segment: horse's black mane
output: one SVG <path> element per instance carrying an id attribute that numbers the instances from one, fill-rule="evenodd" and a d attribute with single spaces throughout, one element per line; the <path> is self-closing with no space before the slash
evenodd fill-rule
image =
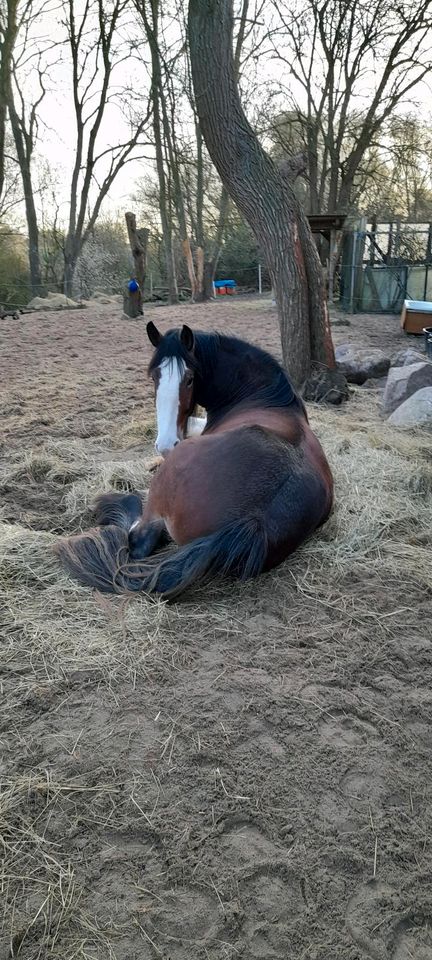
<path id="1" fill-rule="evenodd" d="M 167 358 L 183 362 L 195 371 L 197 402 L 206 408 L 213 423 L 223 408 L 224 415 L 231 407 L 243 404 L 249 406 L 276 407 L 281 408 L 294 405 L 305 411 L 303 405 L 284 370 L 273 356 L 260 348 L 237 337 L 199 331 L 194 331 L 195 348 L 193 354 L 186 349 L 180 337 L 181 329 L 170 330 L 164 335 L 151 360 L 149 371 L 153 371 Z M 210 384 L 214 384 L 214 392 L 210 389 Z"/>
<path id="2" fill-rule="evenodd" d="M 180 337 L 181 329 L 171 329 L 165 333 L 156 349 L 149 365 L 149 372 L 153 371 L 161 364 L 164 359 L 171 359 L 179 362 L 183 360 L 189 368 L 203 372 L 205 366 L 207 370 L 211 361 L 216 359 L 218 349 L 221 338 L 219 334 L 215 333 L 210 334 L 194 330 L 195 352 L 192 354 L 187 350 Z M 197 359 L 199 353 L 201 360 Z"/>

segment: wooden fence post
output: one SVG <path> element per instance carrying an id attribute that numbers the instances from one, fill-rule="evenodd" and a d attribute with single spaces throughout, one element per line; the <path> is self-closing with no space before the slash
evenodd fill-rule
<path id="1" fill-rule="evenodd" d="M 126 212 L 125 217 L 130 245 L 134 263 L 134 276 L 132 279 L 136 280 L 137 285 L 137 289 L 128 289 L 124 296 L 124 311 L 128 317 L 135 318 L 143 314 L 143 294 L 146 275 L 147 245 L 148 247 L 149 230 L 146 228 L 137 229 L 135 213 L 130 212 Z M 133 288 L 135 284 L 129 285 Z"/>

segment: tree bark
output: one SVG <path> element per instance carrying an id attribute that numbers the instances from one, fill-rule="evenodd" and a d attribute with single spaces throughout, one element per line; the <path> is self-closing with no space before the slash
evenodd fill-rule
<path id="1" fill-rule="evenodd" d="M 65 250 L 64 259 L 63 282 L 63 294 L 71 299 L 73 296 L 73 285 L 77 261 L 77 256 L 71 253 L 67 254 Z"/>
<path id="2" fill-rule="evenodd" d="M 310 376 L 312 362 L 334 368 L 335 363 L 326 307 L 323 275 L 313 238 L 306 218 L 296 198 L 290 181 L 283 178 L 259 143 L 243 112 L 236 83 L 232 44 L 232 5 L 230 0 L 189 0 L 189 37 L 192 71 L 197 108 L 201 128 L 208 150 L 225 187 L 249 223 L 261 248 L 267 252 L 268 266 L 278 307 L 284 363 L 295 384 L 301 387 Z"/>
<path id="3" fill-rule="evenodd" d="M 26 133 L 22 126 L 12 98 L 12 92 L 10 92 L 8 108 L 23 187 L 28 235 L 28 249 L 31 289 L 33 297 L 43 295 L 44 291 L 42 280 L 39 245 L 39 229 L 34 197 L 31 169 L 31 165 L 33 145 L 31 141 L 31 136 Z"/>
<path id="4" fill-rule="evenodd" d="M 143 294 L 146 275 L 146 261 L 149 230 L 145 228 L 137 230 L 136 223 L 136 218 L 134 212 L 126 212 L 125 217 L 130 245 L 134 264 L 134 274 L 138 284 L 139 290 L 133 292 L 129 291 L 128 314 L 132 318 L 143 314 Z"/>
<path id="5" fill-rule="evenodd" d="M 147 247 L 149 235 L 149 230 L 145 229 L 137 230 L 135 213 L 125 213 L 125 217 L 130 246 L 134 264 L 134 276 L 138 284 L 138 290 L 128 291 L 125 304 L 125 312 L 132 318 L 142 316 L 143 308 L 143 296 L 146 274 L 147 252 Z"/>

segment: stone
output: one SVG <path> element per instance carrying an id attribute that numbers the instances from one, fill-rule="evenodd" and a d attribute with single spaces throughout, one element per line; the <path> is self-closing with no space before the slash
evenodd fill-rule
<path id="1" fill-rule="evenodd" d="M 371 379 L 383 377 L 387 374 L 390 366 L 390 358 L 381 350 L 377 348 L 362 348 L 356 347 L 350 344 L 342 344 L 336 348 L 335 354 L 338 368 L 346 377 L 348 382 L 360 385 Z"/>
<path id="2" fill-rule="evenodd" d="M 308 402 L 324 402 L 335 405 L 339 405 L 349 399 L 349 390 L 347 381 L 344 375 L 338 368 L 332 369 L 325 367 L 314 367 L 312 370 L 308 379 L 304 385 L 302 393 L 303 399 Z"/>
<path id="3" fill-rule="evenodd" d="M 80 305 L 74 300 L 61 293 L 48 292 L 46 297 L 37 296 L 32 299 L 27 306 L 30 310 L 57 310 L 69 308 L 75 308 Z"/>
<path id="4" fill-rule="evenodd" d="M 424 354 L 422 354 L 418 351 L 412 348 L 407 348 L 398 351 L 391 357 L 391 367 L 398 367 L 405 366 L 424 361 L 426 359 Z"/>
<path id="5" fill-rule="evenodd" d="M 419 426 L 432 428 L 432 387 L 428 386 L 421 389 L 413 394 L 392 413 L 387 422 L 392 425 L 398 427 L 414 427 Z"/>
<path id="6" fill-rule="evenodd" d="M 395 367 L 391 368 L 388 375 L 383 397 L 383 414 L 388 417 L 392 413 L 413 394 L 425 387 L 432 387 L 432 364 L 426 361 L 422 361 L 407 366 Z"/>

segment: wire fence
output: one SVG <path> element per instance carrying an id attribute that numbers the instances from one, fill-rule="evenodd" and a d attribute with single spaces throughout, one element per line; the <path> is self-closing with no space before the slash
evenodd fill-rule
<path id="1" fill-rule="evenodd" d="M 22 275 L 2 277 L 0 273 L 0 307 L 9 312 L 24 308 L 36 297 L 46 298 L 48 292 L 64 294 L 63 284 L 57 280 L 48 280 L 31 290 L 29 281 L 24 280 Z M 218 270 L 215 280 L 235 280 L 237 293 L 265 293 L 271 290 L 271 281 L 267 270 L 262 264 L 233 270 L 228 277 Z M 92 299 L 98 295 L 112 296 L 125 294 L 130 276 L 109 281 L 104 276 L 98 283 L 98 277 L 94 276 L 92 285 L 78 277 L 74 282 L 72 297 L 78 304 Z M 150 270 L 147 274 L 143 291 L 144 302 L 168 302 L 168 286 L 161 275 Z M 191 287 L 180 278 L 178 285 L 179 299 L 187 301 L 191 296 Z"/>
<path id="2" fill-rule="evenodd" d="M 346 233 L 343 238 L 342 253 L 337 285 L 341 306 L 350 312 L 400 313 L 405 300 L 432 301 L 432 226 L 428 224 L 400 224 L 396 227 L 391 222 L 384 224 L 369 224 L 365 230 Z"/>
<path id="3" fill-rule="evenodd" d="M 400 313 L 405 300 L 432 301 L 432 224 L 377 223 L 371 220 L 364 229 L 344 233 L 334 285 L 334 300 L 348 312 Z M 71 297 L 80 304 L 99 294 L 124 296 L 132 271 L 132 263 L 129 255 L 116 261 L 108 268 L 88 270 L 84 276 L 78 270 Z M 0 272 L 0 304 L 7 312 L 24 307 L 37 295 L 45 298 L 47 291 L 63 293 L 62 285 L 56 276 L 47 276 L 40 288 L 32 291 L 25 271 L 15 275 L 2 268 Z M 237 293 L 266 293 L 272 289 L 268 270 L 264 263 L 255 262 L 251 264 L 238 264 L 228 271 L 225 264 L 216 271 L 215 281 L 234 280 Z M 166 303 L 168 299 L 168 286 L 159 262 L 150 260 L 143 292 L 144 301 Z M 188 278 L 180 272 L 178 282 L 179 299 L 186 301 L 192 296 Z"/>

